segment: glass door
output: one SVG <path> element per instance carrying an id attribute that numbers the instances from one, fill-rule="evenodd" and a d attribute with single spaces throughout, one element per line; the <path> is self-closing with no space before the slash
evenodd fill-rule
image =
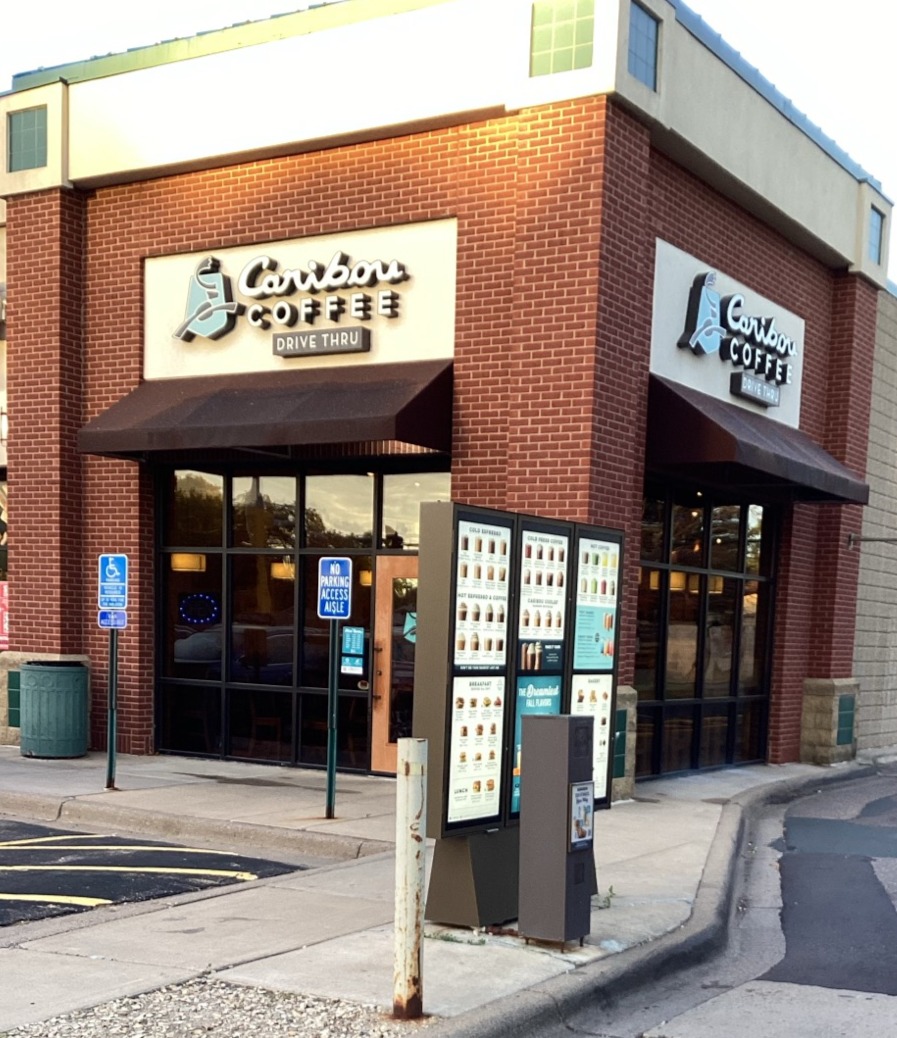
<path id="1" fill-rule="evenodd" d="M 397 739 L 411 736 L 417 611 L 418 561 L 417 556 L 379 556 L 376 561 L 376 578 L 372 712 L 371 769 L 376 772 L 395 773 L 397 766 Z"/>

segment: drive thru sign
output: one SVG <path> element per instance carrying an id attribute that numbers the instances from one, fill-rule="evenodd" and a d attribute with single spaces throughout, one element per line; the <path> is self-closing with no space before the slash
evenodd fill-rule
<path id="1" fill-rule="evenodd" d="M 319 560 L 318 595 L 318 603 L 317 614 L 319 618 L 333 620 L 347 620 L 351 613 L 352 569 L 351 559 L 346 557 L 324 557 Z"/>

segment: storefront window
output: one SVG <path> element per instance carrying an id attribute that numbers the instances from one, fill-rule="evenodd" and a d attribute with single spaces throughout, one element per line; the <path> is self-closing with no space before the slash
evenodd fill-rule
<path id="1" fill-rule="evenodd" d="M 223 526 L 223 498 L 224 480 L 223 476 L 197 471 L 183 470 L 173 473 L 171 491 L 166 497 L 165 542 L 172 546 L 221 546 Z"/>
<path id="2" fill-rule="evenodd" d="M 696 495 L 690 500 L 683 502 L 678 501 L 673 504 L 672 513 L 670 562 L 674 565 L 700 567 L 703 563 L 704 509 L 700 495 Z"/>
<path id="3" fill-rule="evenodd" d="M 664 522 L 665 503 L 663 497 L 652 493 L 646 493 L 643 500 L 643 512 L 641 532 L 641 557 L 644 562 L 663 562 Z"/>
<path id="4" fill-rule="evenodd" d="M 642 567 L 640 573 L 638 605 L 636 654 L 634 684 L 639 694 L 639 698 L 654 699 L 656 695 L 657 668 L 660 627 L 661 587 L 665 575 L 659 570 Z"/>
<path id="5" fill-rule="evenodd" d="M 223 630 L 222 561 L 221 555 L 209 553 L 173 553 L 163 556 L 166 619 L 164 645 L 163 672 L 170 677 L 219 680 L 222 676 Z"/>
<path id="6" fill-rule="evenodd" d="M 637 775 L 643 776 L 762 759 L 765 752 L 765 719 L 767 715 L 773 544 L 774 525 L 762 506 L 712 500 L 711 494 L 684 491 L 674 492 L 655 487 L 645 495 L 642 536 L 643 555 L 638 587 L 637 630 L 634 682 L 638 695 Z M 666 556 L 660 546 L 669 544 Z"/>
<path id="7" fill-rule="evenodd" d="M 763 529 L 763 507 L 756 505 L 751 505 L 748 509 L 748 521 L 746 545 L 745 572 L 755 575 L 761 574 L 761 553 Z"/>
<path id="8" fill-rule="evenodd" d="M 669 575 L 669 620 L 667 632 L 664 695 L 665 699 L 693 698 L 696 687 L 697 643 L 700 599 L 697 575 L 674 570 Z"/>
<path id="9" fill-rule="evenodd" d="M 237 547 L 247 547 L 292 549 L 296 542 L 295 528 L 296 510 L 296 482 L 295 477 L 255 476 L 234 478 L 232 482 L 233 507 L 232 512 L 232 546 Z"/>
<path id="10" fill-rule="evenodd" d="M 410 565 L 416 575 L 415 560 L 394 555 L 397 548 L 411 555 L 420 547 L 420 502 L 449 498 L 449 472 L 337 474 L 249 472 L 219 474 L 187 469 L 164 474 L 160 484 L 163 523 L 158 558 L 159 588 L 163 614 L 159 656 L 160 685 L 157 707 L 158 746 L 161 750 L 314 765 L 326 764 L 327 716 L 331 636 L 338 636 L 338 767 L 366 769 L 371 765 L 374 594 L 393 595 L 392 612 L 402 623 L 394 630 L 392 697 L 389 710 L 391 738 L 410 733 L 416 608 L 416 576 L 391 586 L 388 579 L 379 580 L 374 540 L 386 560 Z M 333 554 L 350 558 L 353 575 L 351 617 L 338 625 L 317 616 L 320 559 Z"/>
<path id="11" fill-rule="evenodd" d="M 294 588 L 295 570 L 291 563 L 284 564 L 281 556 L 266 554 L 234 556 L 231 561 L 232 585 L 230 680 L 260 684 L 293 685 L 294 608 Z"/>
<path id="12" fill-rule="evenodd" d="M 714 507 L 711 513 L 710 568 L 720 570 L 737 571 L 741 570 L 740 535 L 741 516 L 742 508 L 738 505 Z"/>
<path id="13" fill-rule="evenodd" d="M 340 549 L 372 547 L 373 541 L 374 517 L 374 479 L 369 475 L 326 475 L 306 477 L 305 523 L 306 547 Z"/>
<path id="14" fill-rule="evenodd" d="M 707 618 L 704 652 L 705 662 L 703 694 L 705 698 L 728 697 L 731 693 L 731 680 L 733 665 L 733 652 L 736 632 L 737 600 L 740 589 L 740 582 L 711 575 L 708 579 Z"/>
<path id="15" fill-rule="evenodd" d="M 388 549 L 418 549 L 420 537 L 420 504 L 425 501 L 450 500 L 450 473 L 433 473 L 388 474 L 383 477 L 383 525 L 381 535 L 381 546 Z"/>

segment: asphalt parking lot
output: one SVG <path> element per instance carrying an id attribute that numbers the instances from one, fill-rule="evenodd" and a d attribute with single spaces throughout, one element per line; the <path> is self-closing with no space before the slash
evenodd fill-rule
<path id="1" fill-rule="evenodd" d="M 0 926 L 88 910 L 102 905 L 143 901 L 230 884 L 244 883 L 297 870 L 300 866 L 223 852 L 109 834 L 76 832 L 23 822 L 0 820 Z"/>

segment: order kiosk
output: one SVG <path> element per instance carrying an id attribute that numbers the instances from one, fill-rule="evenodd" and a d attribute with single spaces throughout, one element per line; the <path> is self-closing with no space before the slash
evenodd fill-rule
<path id="1" fill-rule="evenodd" d="M 597 891 L 594 851 L 593 723 L 591 718 L 563 715 L 523 717 L 522 755 L 526 763 L 522 787 L 519 847 L 519 934 L 527 938 L 564 943 L 583 938 L 590 932 L 591 898 Z"/>

